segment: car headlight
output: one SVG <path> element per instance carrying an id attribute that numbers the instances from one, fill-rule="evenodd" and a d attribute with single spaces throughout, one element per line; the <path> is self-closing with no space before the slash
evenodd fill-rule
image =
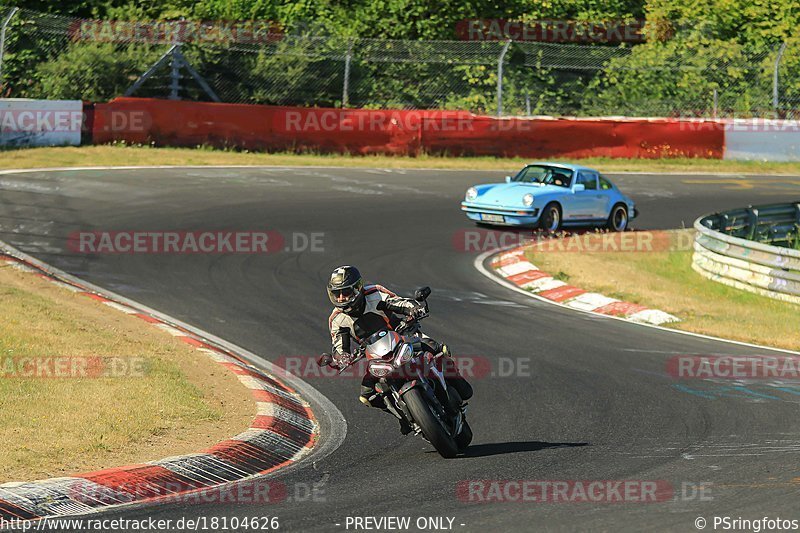
<path id="1" fill-rule="evenodd" d="M 523 204 L 525 207 L 529 207 L 533 205 L 534 201 L 534 196 L 529 193 L 524 195 L 522 200 Z"/>
<path id="2" fill-rule="evenodd" d="M 470 187 L 466 192 L 465 198 L 470 201 L 475 199 L 478 195 L 477 189 L 473 188 L 475 187 Z"/>
<path id="3" fill-rule="evenodd" d="M 380 361 L 373 361 L 369 366 L 369 370 L 372 375 L 380 378 L 386 376 L 394 369 L 391 363 Z"/>
<path id="4" fill-rule="evenodd" d="M 395 365 L 400 366 L 405 364 L 410 361 L 413 355 L 413 350 L 411 344 L 405 344 L 401 349 L 397 356 L 395 360 Z"/>

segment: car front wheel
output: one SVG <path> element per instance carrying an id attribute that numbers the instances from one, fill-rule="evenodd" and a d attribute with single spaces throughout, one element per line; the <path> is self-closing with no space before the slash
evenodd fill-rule
<path id="1" fill-rule="evenodd" d="M 555 232 L 559 230 L 561 226 L 561 211 L 558 205 L 554 203 L 549 203 L 544 209 L 539 221 L 539 228 L 544 231 L 551 232 Z"/>
<path id="2" fill-rule="evenodd" d="M 621 204 L 617 204 L 611 211 L 607 224 L 607 228 L 612 231 L 618 232 L 622 232 L 626 230 L 628 225 L 629 220 L 627 208 Z"/>

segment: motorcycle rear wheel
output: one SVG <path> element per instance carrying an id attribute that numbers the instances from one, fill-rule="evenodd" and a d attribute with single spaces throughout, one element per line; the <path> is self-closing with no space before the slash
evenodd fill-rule
<path id="1" fill-rule="evenodd" d="M 447 458 L 453 458 L 457 456 L 459 450 L 455 440 L 450 435 L 431 409 L 422 392 L 417 388 L 413 388 L 404 395 L 403 398 L 413 418 L 421 428 L 424 435 L 442 457 Z"/>

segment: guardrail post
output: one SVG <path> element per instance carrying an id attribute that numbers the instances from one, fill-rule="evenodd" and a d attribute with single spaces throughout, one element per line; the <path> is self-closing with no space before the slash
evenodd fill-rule
<path id="1" fill-rule="evenodd" d="M 342 108 L 347 108 L 349 105 L 349 82 L 350 74 L 353 43 L 351 40 L 348 45 L 348 48 L 346 53 L 344 69 L 343 89 L 342 102 Z"/>
<path id="2" fill-rule="evenodd" d="M 786 48 L 786 42 L 783 42 L 780 47 L 778 52 L 774 66 L 773 79 L 773 108 L 777 115 L 779 103 L 779 68 L 781 60 Z"/>
<path id="3" fill-rule="evenodd" d="M 510 46 L 512 41 L 509 39 L 505 44 L 498 59 L 498 67 L 497 74 L 498 78 L 497 83 L 497 116 L 502 118 L 503 110 L 502 98 L 503 96 L 503 64 L 505 56 Z"/>
<path id="4" fill-rule="evenodd" d="M 722 233 L 728 232 L 729 224 L 729 217 L 726 213 L 722 213 L 717 215 L 718 227 L 716 229 Z M 709 229 L 715 229 L 710 226 L 711 222 L 709 218 Z"/>
<path id="5" fill-rule="evenodd" d="M 758 219 L 759 213 L 757 209 L 749 205 L 747 209 L 748 217 L 748 226 L 747 239 L 755 241 L 758 231 Z"/>

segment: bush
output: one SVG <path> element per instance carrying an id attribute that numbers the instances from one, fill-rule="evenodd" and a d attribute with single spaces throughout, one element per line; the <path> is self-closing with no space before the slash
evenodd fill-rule
<path id="1" fill-rule="evenodd" d="M 106 43 L 78 43 L 69 45 L 68 49 L 56 57 L 37 66 L 34 72 L 36 83 L 31 92 L 31 97 L 55 99 L 79 99 L 91 101 L 105 101 L 123 94 L 128 87 L 157 60 L 165 50 L 154 50 L 150 47 L 133 45 L 121 47 Z"/>

